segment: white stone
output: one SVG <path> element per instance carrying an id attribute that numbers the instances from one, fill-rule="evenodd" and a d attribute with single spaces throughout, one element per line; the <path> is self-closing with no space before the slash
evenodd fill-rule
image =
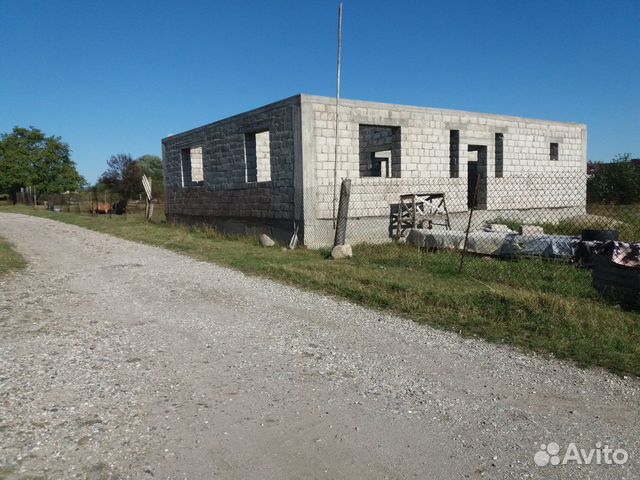
<path id="1" fill-rule="evenodd" d="M 351 258 L 353 255 L 351 246 L 348 244 L 343 245 L 335 246 L 332 250 L 331 254 L 332 258 L 337 259 Z"/>
<path id="2" fill-rule="evenodd" d="M 260 244 L 264 247 L 271 247 L 275 245 L 275 243 L 269 236 L 265 234 L 261 234 L 259 238 Z"/>

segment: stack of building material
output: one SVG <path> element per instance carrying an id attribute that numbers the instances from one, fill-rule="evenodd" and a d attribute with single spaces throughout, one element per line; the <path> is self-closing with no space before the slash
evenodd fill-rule
<path id="1" fill-rule="evenodd" d="M 519 256 L 538 256 L 550 258 L 572 258 L 574 254 L 573 242 L 577 241 L 575 237 L 556 235 L 520 235 L 509 230 L 497 231 L 478 230 L 468 234 L 467 251 L 472 253 L 511 258 Z M 459 250 L 463 248 L 465 231 L 445 230 L 411 229 L 407 236 L 407 243 L 413 245 L 431 250 L 440 250 L 444 249 Z"/>
<path id="2" fill-rule="evenodd" d="M 579 244 L 578 252 L 581 260 L 592 267 L 592 284 L 594 288 L 604 295 L 616 301 L 636 307 L 640 307 L 640 244 L 615 241 L 599 242 L 583 242 Z"/>

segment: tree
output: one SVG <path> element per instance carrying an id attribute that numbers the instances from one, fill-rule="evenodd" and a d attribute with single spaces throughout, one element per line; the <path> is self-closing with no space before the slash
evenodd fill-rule
<path id="1" fill-rule="evenodd" d="M 162 161 L 158 156 L 152 155 L 143 155 L 136 160 L 143 174 L 150 178 L 152 181 L 152 192 L 155 199 L 163 196 L 164 191 L 163 168 Z"/>
<path id="2" fill-rule="evenodd" d="M 106 185 L 113 191 L 119 195 L 125 206 L 129 199 L 143 192 L 141 169 L 135 160 L 128 154 L 118 154 L 110 157 L 107 161 L 108 168 L 99 178 L 98 182 Z"/>
<path id="3" fill-rule="evenodd" d="M 162 180 L 163 176 L 163 171 L 162 160 L 158 156 L 152 155 L 143 155 L 136 160 L 142 172 L 150 178 Z"/>
<path id="4" fill-rule="evenodd" d="M 640 202 L 640 168 L 632 162 L 630 154 L 622 154 L 615 157 L 611 163 L 602 163 L 598 165 L 597 172 L 588 180 L 588 196 L 590 201 L 594 201 L 621 204 L 629 204 Z"/>
<path id="5" fill-rule="evenodd" d="M 144 174 L 152 180 L 152 192 L 155 199 L 163 195 L 163 172 L 162 161 L 159 157 L 152 155 L 144 155 L 135 160 L 128 154 L 118 154 L 111 156 L 107 163 L 108 169 L 102 174 L 98 180 L 98 184 L 107 188 L 118 195 L 125 204 L 130 199 L 144 193 L 144 189 L 142 185 L 142 175 Z"/>
<path id="6" fill-rule="evenodd" d="M 64 143 L 60 137 L 47 135 L 35 127 L 23 128 L 15 126 L 11 133 L 0 134 L 0 192 L 7 192 L 13 195 L 23 187 L 31 186 L 36 188 L 38 192 L 57 193 L 77 190 L 87 183 L 84 178 L 78 173 L 74 162 L 70 158 L 71 151 L 68 144 Z"/>

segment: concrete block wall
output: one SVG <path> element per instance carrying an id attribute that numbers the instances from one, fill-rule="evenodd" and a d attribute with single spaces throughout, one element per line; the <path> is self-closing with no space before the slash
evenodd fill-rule
<path id="1" fill-rule="evenodd" d="M 270 150 L 270 135 L 269 131 L 265 131 L 256 134 L 255 138 L 257 175 L 257 182 L 270 181 L 271 179 L 271 167 L 272 169 Z"/>
<path id="2" fill-rule="evenodd" d="M 389 177 L 400 177 L 400 157 L 401 153 L 400 148 L 400 132 L 398 128 L 364 125 L 359 125 L 359 177 L 370 177 L 376 169 L 372 163 L 372 154 L 376 152 L 389 151 L 391 154 L 391 163 L 389 167 Z"/>
<path id="3" fill-rule="evenodd" d="M 526 209 L 562 208 L 567 211 L 584 211 L 586 199 L 586 157 L 587 134 L 585 125 L 506 116 L 346 100 L 342 100 L 340 110 L 338 160 L 338 182 L 345 177 L 352 178 L 351 214 L 356 217 L 372 217 L 388 216 L 389 204 L 398 202 L 400 194 L 445 192 L 450 212 L 463 212 L 467 210 L 467 161 L 475 153 L 468 150 L 470 145 L 487 146 L 487 177 L 486 208 L 493 210 L 521 208 Z M 335 127 L 335 98 L 302 95 L 302 103 L 308 124 L 303 124 L 303 136 L 311 136 L 311 145 L 304 158 L 305 169 L 311 168 L 315 173 L 305 185 L 307 203 L 314 205 L 312 210 L 305 208 L 305 228 L 308 233 L 306 243 L 320 243 L 311 238 L 310 232 L 315 231 L 321 237 L 325 222 L 333 216 Z M 360 124 L 399 128 L 400 178 L 368 178 L 361 175 L 361 145 Z M 450 130 L 459 130 L 459 178 L 450 178 L 449 158 Z M 503 178 L 495 178 L 495 133 L 503 133 Z M 550 159 L 550 142 L 559 143 L 559 157 L 557 161 Z"/>
<path id="4" fill-rule="evenodd" d="M 204 178 L 203 173 L 203 162 L 202 147 L 198 147 L 194 148 L 191 148 L 189 152 L 190 165 L 191 169 L 191 182 L 202 182 Z"/>
<path id="5" fill-rule="evenodd" d="M 487 186 L 488 196 L 487 210 L 522 209 L 576 207 L 584 214 L 586 211 L 586 191 L 587 173 L 582 171 L 559 171 L 555 173 L 549 174 L 538 173 L 507 176 L 500 178 L 489 177 Z"/>
<path id="6" fill-rule="evenodd" d="M 238 233 L 266 232 L 281 238 L 288 238 L 296 213 L 295 201 L 296 183 L 295 178 L 296 148 L 299 148 L 300 112 L 299 95 L 255 110 L 163 139 L 163 159 L 166 195 L 166 213 L 168 220 L 185 223 L 207 223 Z M 182 186 L 181 149 L 200 148 L 202 152 L 203 183 L 197 186 Z M 246 133 L 258 133 L 257 153 L 259 176 L 256 182 L 247 182 L 247 167 L 245 145 Z"/>
<path id="7" fill-rule="evenodd" d="M 310 247 L 331 243 L 334 194 L 342 178 L 352 178 L 351 216 L 363 225 L 379 224 L 382 238 L 392 205 L 398 203 L 401 193 L 445 193 L 450 213 L 466 213 L 468 192 L 467 163 L 476 153 L 469 151 L 469 146 L 485 146 L 487 151 L 487 191 L 483 199 L 488 210 L 538 209 L 564 211 L 584 211 L 586 198 L 586 156 L 587 134 L 585 125 L 438 109 L 344 100 L 340 110 L 338 164 L 338 185 L 334 185 L 335 98 L 299 95 L 270 105 L 163 139 L 163 151 L 166 187 L 166 212 L 169 220 L 190 223 L 210 223 L 235 233 L 267 232 L 286 240 L 291 236 L 293 221 L 298 222 L 300 238 Z M 202 184 L 182 186 L 181 149 L 202 148 Z M 363 156 L 381 149 L 391 152 L 390 178 L 371 177 L 362 172 Z M 459 176 L 451 179 L 449 153 L 450 130 L 459 130 Z M 495 177 L 495 133 L 503 133 L 503 177 Z M 254 138 L 255 172 L 248 182 L 247 139 Z M 550 142 L 559 143 L 559 160 L 550 160 Z"/>

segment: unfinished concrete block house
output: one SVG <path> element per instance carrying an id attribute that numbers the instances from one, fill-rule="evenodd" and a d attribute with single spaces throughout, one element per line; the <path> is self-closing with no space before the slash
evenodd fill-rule
<path id="1" fill-rule="evenodd" d="M 334 167 L 337 171 L 338 184 L 344 177 L 352 180 L 348 238 L 351 243 L 389 240 L 392 211 L 402 194 L 433 192 L 445 193 L 451 217 L 464 219 L 471 204 L 472 193 L 477 191 L 475 207 L 487 217 L 524 216 L 528 219 L 540 212 L 553 211 L 556 218 L 584 213 L 586 198 L 587 130 L 585 125 L 497 115 L 346 100 L 341 100 L 338 130 L 338 158 L 334 156 L 336 138 L 335 99 L 301 94 L 167 138 L 162 140 L 166 193 L 166 217 L 171 222 L 210 224 L 224 232 L 247 234 L 267 233 L 281 240 L 289 240 L 296 224 L 301 242 L 310 247 L 330 245 L 333 238 L 334 190 Z"/>

